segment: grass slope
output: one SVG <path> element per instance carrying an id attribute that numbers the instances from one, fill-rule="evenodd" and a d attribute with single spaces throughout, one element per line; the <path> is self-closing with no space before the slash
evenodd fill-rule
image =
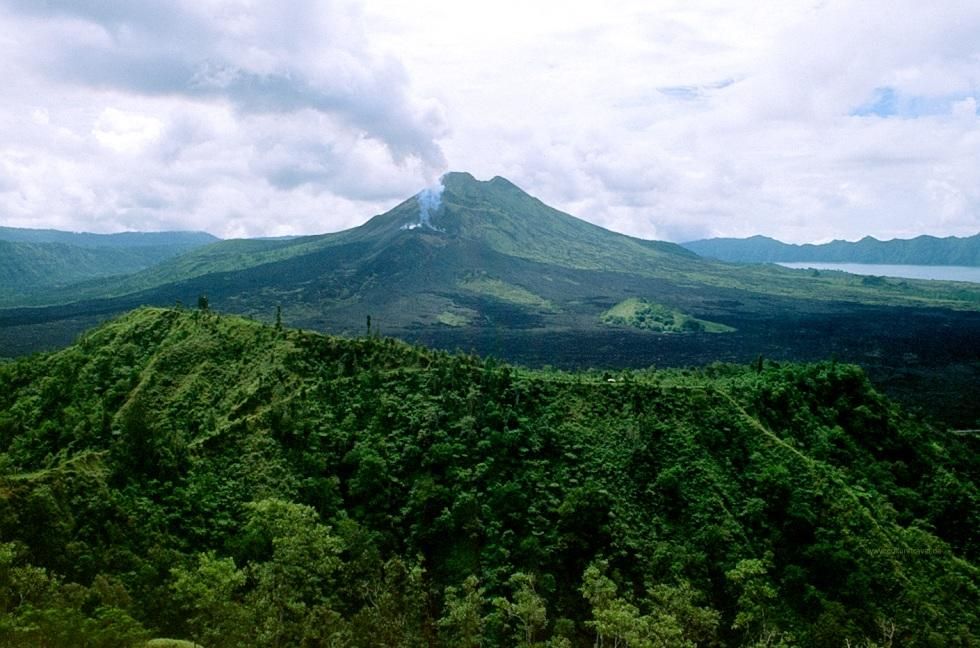
<path id="1" fill-rule="evenodd" d="M 339 339 L 200 312 L 145 308 L 106 324 L 63 351 L 0 366 L 0 533 L 7 544 L 0 546 L 0 633 L 6 646 L 37 645 L 69 630 L 77 643 L 97 631 L 186 638 L 205 645 L 512 645 L 526 640 L 581 647 L 637 635 L 670 646 L 757 645 L 758 640 L 817 647 L 890 640 L 901 645 L 972 645 L 978 625 L 976 439 L 928 428 L 877 394 L 857 368 L 843 364 L 716 366 L 701 372 L 568 373 L 524 370 L 473 357 L 440 353 L 381 338 Z"/>
<path id="2" fill-rule="evenodd" d="M 677 310 L 640 298 L 630 298 L 619 303 L 601 315 L 600 320 L 605 324 L 612 326 L 623 326 L 656 332 L 669 333 L 696 332 L 719 333 L 733 332 L 734 328 L 721 324 L 691 317 Z"/>
<path id="3" fill-rule="evenodd" d="M 505 302 L 547 310 L 554 310 L 553 305 L 547 300 L 521 287 L 496 279 L 489 277 L 485 275 L 470 275 L 460 281 L 459 285 L 463 290 L 483 295 L 487 295 Z"/>

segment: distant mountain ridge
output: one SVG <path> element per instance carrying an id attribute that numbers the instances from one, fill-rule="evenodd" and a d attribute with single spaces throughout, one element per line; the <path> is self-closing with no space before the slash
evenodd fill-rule
<path id="1" fill-rule="evenodd" d="M 714 238 L 681 243 L 683 247 L 700 255 L 725 261 L 747 263 L 812 262 L 922 265 L 980 266 L 980 234 L 967 237 L 948 237 L 942 238 L 926 235 L 919 236 L 912 239 L 895 239 L 883 241 L 867 236 L 856 242 L 837 240 L 824 244 L 789 244 L 764 236 L 758 235 L 742 239 L 736 238 Z"/>
<path id="2" fill-rule="evenodd" d="M 185 250 L 219 241 L 218 237 L 203 231 L 170 231 L 148 232 L 130 231 L 105 234 L 66 231 L 50 229 L 17 228 L 0 226 L 0 241 L 31 243 L 56 243 L 87 248 L 107 248 L 164 247 Z"/>
<path id="3" fill-rule="evenodd" d="M 44 288 L 64 287 L 86 281 L 103 280 L 108 277 L 132 274 L 199 247 L 219 241 L 218 237 L 202 232 L 126 232 L 114 234 L 81 233 L 47 229 L 28 229 L 0 227 L 0 296 L 23 295 Z"/>

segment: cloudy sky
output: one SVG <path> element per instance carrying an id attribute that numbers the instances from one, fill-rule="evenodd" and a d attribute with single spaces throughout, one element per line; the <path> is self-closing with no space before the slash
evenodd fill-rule
<path id="1" fill-rule="evenodd" d="M 482 180 L 502 175 L 554 206 L 611 229 L 648 238 L 674 240 L 762 233 L 790 241 L 976 234 L 980 229 L 980 4 L 975 1 L 834 0 L 816 1 L 641 0 L 610 3 L 562 1 L 324 0 L 0 0 L 0 70 L 5 95 L 0 105 L 0 225 L 94 231 L 202 229 L 224 237 L 328 232 L 360 224 L 435 181 L 446 170 L 467 170 Z"/>

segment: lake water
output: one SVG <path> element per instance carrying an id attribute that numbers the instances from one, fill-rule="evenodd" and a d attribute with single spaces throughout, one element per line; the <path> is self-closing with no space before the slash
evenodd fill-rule
<path id="1" fill-rule="evenodd" d="M 980 267 L 954 266 L 900 265 L 849 263 L 797 262 L 778 264 L 782 266 L 798 269 L 836 270 L 861 275 L 869 275 L 916 279 L 926 279 L 956 281 L 980 283 Z"/>

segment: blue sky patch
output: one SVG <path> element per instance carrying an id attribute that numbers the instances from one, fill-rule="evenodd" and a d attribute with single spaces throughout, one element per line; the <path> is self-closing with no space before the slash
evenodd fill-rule
<path id="1" fill-rule="evenodd" d="M 658 87 L 657 91 L 666 96 L 677 99 L 686 100 L 696 100 L 704 97 L 712 91 L 725 88 L 735 83 L 736 79 L 725 79 L 700 85 L 687 85 L 665 86 Z"/>
<path id="2" fill-rule="evenodd" d="M 911 118 L 951 114 L 952 104 L 972 96 L 968 93 L 937 96 L 919 96 L 902 94 L 891 87 L 880 87 L 875 89 L 871 99 L 852 111 L 849 115 L 856 116 L 869 116 Z"/>

